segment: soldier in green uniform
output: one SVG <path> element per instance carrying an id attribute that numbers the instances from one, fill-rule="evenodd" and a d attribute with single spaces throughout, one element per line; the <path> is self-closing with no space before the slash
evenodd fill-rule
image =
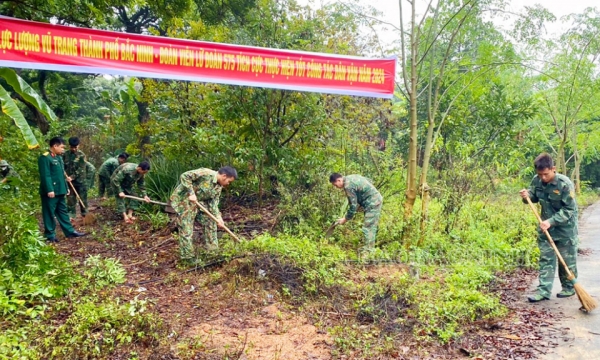
<path id="1" fill-rule="evenodd" d="M 11 177 L 12 178 L 20 179 L 20 177 L 16 171 L 9 164 L 6 160 L 1 160 L 0 163 L 0 184 L 4 184 L 10 181 Z"/>
<path id="2" fill-rule="evenodd" d="M 85 208 L 79 204 L 82 217 L 87 214 L 87 206 L 88 208 L 86 193 L 87 195 L 86 182 L 86 155 L 79 149 L 80 141 L 78 137 L 72 137 L 68 140 L 69 142 L 70 150 L 63 155 L 64 165 L 67 176 L 71 178 L 71 183 L 82 200 Z M 67 197 L 67 205 L 71 222 L 77 217 L 77 207 L 78 201 L 75 193 L 72 190 Z"/>
<path id="3" fill-rule="evenodd" d="M 361 251 L 363 252 L 372 250 L 374 246 L 383 202 L 383 198 L 379 192 L 373 185 L 370 180 L 360 175 L 351 175 L 343 176 L 337 172 L 330 175 L 330 181 L 333 186 L 339 189 L 344 189 L 348 198 L 349 206 L 345 217 L 338 220 L 338 224 L 343 224 L 352 219 L 355 215 L 359 205 L 363 207 L 365 212 L 365 217 L 362 231 L 365 238 L 365 244 Z"/>
<path id="4" fill-rule="evenodd" d="M 67 238 L 83 236 L 86 234 L 75 231 L 69 220 L 65 197 L 69 193 L 65 176 L 63 160 L 61 156 L 64 152 L 64 139 L 57 137 L 51 139 L 49 143 L 50 149 L 38 158 L 38 163 L 40 178 L 40 193 L 42 205 L 42 212 L 44 224 L 44 235 L 49 242 L 58 242 L 55 232 L 56 227 L 55 216 L 61 227 L 63 232 Z"/>
<path id="5" fill-rule="evenodd" d="M 118 157 L 112 157 L 105 161 L 101 166 L 99 170 L 99 195 L 103 201 L 107 198 L 104 195 L 106 191 L 106 196 L 112 196 L 112 187 L 110 183 L 110 179 L 115 170 L 122 164 L 126 162 L 129 156 L 130 155 L 124 152 L 118 155 Z"/>
<path id="6" fill-rule="evenodd" d="M 193 236 L 194 220 L 197 219 L 203 226 L 204 240 L 208 250 L 218 249 L 217 226 L 223 227 L 224 225 L 218 206 L 221 190 L 237 178 L 237 171 L 228 165 L 216 171 L 210 169 L 202 168 L 185 172 L 180 177 L 180 181 L 170 197 L 171 204 L 178 214 L 177 222 L 179 229 L 179 238 L 180 256 L 183 262 L 192 263 L 196 262 L 193 243 Z M 195 206 L 195 201 L 199 202 L 220 221 L 216 223 Z"/>
<path id="7" fill-rule="evenodd" d="M 133 191 L 133 185 L 137 184 L 138 190 L 148 203 L 150 200 L 146 193 L 145 187 L 144 176 L 150 171 L 150 164 L 146 161 L 144 161 L 139 164 L 131 163 L 125 163 L 119 166 L 114 172 L 111 177 L 111 184 L 116 197 L 117 211 L 123 215 L 123 220 L 127 223 L 131 223 L 136 219 L 133 215 L 133 211 L 138 209 L 139 205 L 137 201 L 124 198 L 125 195 L 136 195 Z"/>
<path id="8" fill-rule="evenodd" d="M 534 160 L 534 166 L 537 174 L 533 179 L 528 189 L 523 189 L 519 192 L 525 204 L 528 196 L 533 203 L 541 203 L 541 217 L 543 221 L 538 230 L 538 246 L 540 250 L 539 269 L 539 285 L 535 294 L 527 298 L 531 302 L 537 302 L 550 299 L 557 263 L 557 258 L 543 231 L 547 229 L 561 255 L 572 273 L 577 277 L 576 261 L 578 241 L 578 210 L 576 201 L 574 197 L 574 185 L 568 177 L 557 173 L 552 158 L 547 153 L 542 153 Z M 573 283 L 568 280 L 566 270 L 559 265 L 559 276 L 562 287 L 562 291 L 558 293 L 556 297 L 563 298 L 573 296 L 575 292 Z"/>
<path id="9" fill-rule="evenodd" d="M 95 180 L 96 169 L 93 164 L 87 161 L 86 162 L 86 196 L 86 201 L 87 199 L 87 190 L 93 188 Z"/>

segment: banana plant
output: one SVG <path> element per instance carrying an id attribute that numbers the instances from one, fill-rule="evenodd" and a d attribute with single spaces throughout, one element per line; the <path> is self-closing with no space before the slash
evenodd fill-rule
<path id="1" fill-rule="evenodd" d="M 51 121 L 58 119 L 53 111 L 43 100 L 40 95 L 27 84 L 14 70 L 6 68 L 0 68 L 0 77 L 4 79 L 8 85 L 26 101 L 34 106 Z M 0 100 L 2 113 L 13 119 L 14 123 L 20 130 L 25 142 L 29 149 L 34 149 L 40 146 L 27 121 L 19 108 L 6 89 L 0 85 Z"/>

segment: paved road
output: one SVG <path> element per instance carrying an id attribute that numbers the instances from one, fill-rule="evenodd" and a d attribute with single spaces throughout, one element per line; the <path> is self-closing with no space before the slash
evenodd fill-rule
<path id="1" fill-rule="evenodd" d="M 560 318 L 565 319 L 556 323 L 557 326 L 565 330 L 563 339 L 559 341 L 559 345 L 549 353 L 540 358 L 545 360 L 566 359 L 578 359 L 591 360 L 600 359 L 600 307 L 588 314 L 579 311 L 580 303 L 577 296 L 565 299 L 559 299 L 554 296 L 561 290 L 560 282 L 556 274 L 553 291 L 553 298 L 549 301 L 545 301 L 532 306 L 543 306 L 549 308 Z M 580 219 L 579 228 L 580 247 L 589 255 L 579 255 L 578 260 L 579 281 L 586 291 L 600 303 L 600 201 L 586 209 Z M 537 280 L 532 286 L 537 286 Z"/>

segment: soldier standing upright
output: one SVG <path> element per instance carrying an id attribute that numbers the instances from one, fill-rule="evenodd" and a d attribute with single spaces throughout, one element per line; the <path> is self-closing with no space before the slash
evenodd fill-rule
<path id="1" fill-rule="evenodd" d="M 543 221 L 538 228 L 538 246 L 540 250 L 539 267 L 539 283 L 536 293 L 528 297 L 529 302 L 537 302 L 550 299 L 557 263 L 557 257 L 543 230 L 547 230 L 553 239 L 556 246 L 573 275 L 577 278 L 577 269 L 576 262 L 578 242 L 578 210 L 576 201 L 574 197 L 574 185 L 567 176 L 557 173 L 550 154 L 542 153 L 533 161 L 536 173 L 528 189 L 523 189 L 519 192 L 525 204 L 528 196 L 533 203 L 541 203 L 541 217 Z M 573 296 L 575 292 L 573 283 L 568 279 L 566 271 L 561 264 L 558 271 L 562 289 L 556 296 L 562 298 Z"/>
<path id="2" fill-rule="evenodd" d="M 150 164 L 146 161 L 144 161 L 139 164 L 131 163 L 125 163 L 121 165 L 116 169 L 111 177 L 111 184 L 116 197 L 117 211 L 123 215 L 123 220 L 130 225 L 136 219 L 133 215 L 133 211 L 139 208 L 138 202 L 134 200 L 125 198 L 124 195 L 136 195 L 133 191 L 133 185 L 137 184 L 138 189 L 146 202 L 149 202 L 150 200 L 146 193 L 144 177 L 150 170 Z"/>
<path id="3" fill-rule="evenodd" d="M 202 168 L 185 172 L 180 177 L 180 181 L 170 197 L 172 207 L 178 212 L 178 218 L 180 255 L 182 262 L 192 264 L 196 262 L 193 243 L 193 235 L 194 223 L 196 219 L 203 225 L 205 243 L 208 250 L 218 249 L 217 226 L 223 227 L 224 225 L 218 206 L 222 188 L 227 186 L 237 178 L 237 171 L 228 165 L 216 171 L 210 169 Z M 220 221 L 215 222 L 200 211 L 195 203 L 196 201 L 200 203 Z"/>
<path id="4" fill-rule="evenodd" d="M 361 251 L 363 252 L 372 250 L 374 246 L 382 207 L 383 197 L 368 179 L 360 175 L 351 175 L 343 176 L 337 172 L 330 175 L 330 181 L 333 186 L 339 189 L 344 189 L 348 199 L 349 206 L 346 215 L 337 221 L 338 224 L 343 224 L 352 219 L 355 215 L 359 205 L 363 207 L 365 211 L 364 224 L 362 229 L 365 239 L 365 244 Z"/>
<path id="5" fill-rule="evenodd" d="M 51 139 L 49 143 L 50 149 L 38 158 L 38 163 L 40 178 L 40 192 L 42 207 L 42 211 L 44 226 L 44 235 L 48 242 L 58 242 L 55 231 L 56 227 L 55 216 L 58 221 L 64 234 L 67 238 L 83 236 L 86 234 L 75 231 L 69 220 L 69 216 L 66 205 L 65 197 L 68 193 L 67 183 L 65 177 L 64 165 L 61 156 L 64 152 L 64 139 L 57 137 Z"/>
<path id="6" fill-rule="evenodd" d="M 88 204 L 87 205 L 86 170 L 86 155 L 79 149 L 80 141 L 78 137 L 72 137 L 68 140 L 70 149 L 63 156 L 66 175 L 71 178 L 71 183 L 75 190 L 82 200 L 84 206 L 80 206 L 81 215 L 86 216 Z M 77 216 L 77 207 L 78 201 L 75 193 L 72 190 L 67 197 L 67 205 L 70 218 L 72 222 Z"/>
<path id="7" fill-rule="evenodd" d="M 118 157 L 112 157 L 105 161 L 101 166 L 99 170 L 99 187 L 98 189 L 99 195 L 103 200 L 106 199 L 105 192 L 107 196 L 113 196 L 112 187 L 110 183 L 110 179 L 115 170 L 122 164 L 126 162 L 129 156 L 130 155 L 124 152 L 118 155 Z"/>

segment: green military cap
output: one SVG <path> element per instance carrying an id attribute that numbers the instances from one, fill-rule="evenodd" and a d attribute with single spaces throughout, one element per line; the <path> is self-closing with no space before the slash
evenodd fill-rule
<path id="1" fill-rule="evenodd" d="M 9 165 L 7 161 L 5 160 L 0 160 L 0 167 L 8 167 Z"/>

